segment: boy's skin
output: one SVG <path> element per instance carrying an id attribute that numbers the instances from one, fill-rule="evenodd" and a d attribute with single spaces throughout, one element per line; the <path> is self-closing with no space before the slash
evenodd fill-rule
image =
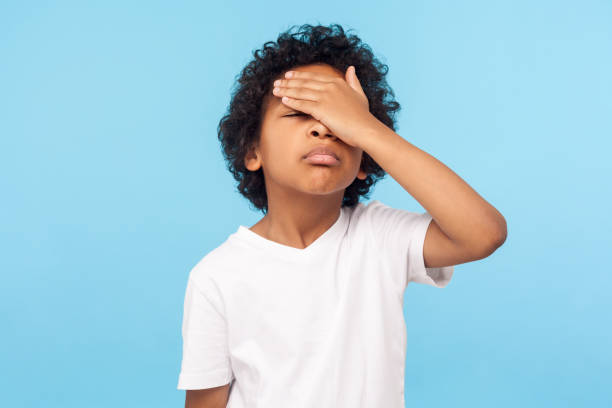
<path id="1" fill-rule="evenodd" d="M 308 116 L 285 116 L 287 115 L 301 113 L 282 103 L 280 98 L 268 92 L 262 103 L 261 136 L 259 146 L 244 159 L 247 169 L 254 171 L 263 167 L 268 203 L 268 212 L 261 220 L 249 229 L 270 240 L 301 249 L 308 246 L 328 229 L 338 219 L 345 188 L 349 186 L 357 176 L 363 180 L 367 176 L 360 168 L 362 149 L 347 144 L 332 134 L 330 130 L 321 123 Z M 330 146 L 341 161 L 338 165 L 309 164 L 303 157 L 314 147 L 320 145 Z M 336 76 L 342 78 L 342 74 L 337 72 L 327 65 L 312 65 L 299 69 L 327 74 L 332 73 Z"/>
<path id="2" fill-rule="evenodd" d="M 260 142 L 245 159 L 246 168 L 253 171 L 263 167 L 268 203 L 268 212 L 251 230 L 265 238 L 289 246 L 302 249 L 308 246 L 327 230 L 338 219 L 345 188 L 356 178 L 365 179 L 366 175 L 360 167 L 361 157 L 364 150 L 434 217 L 427 231 L 424 246 L 425 267 L 454 265 L 484 258 L 489 255 L 506 240 L 506 223 L 504 217 L 456 174 L 437 159 L 408 142 L 380 121 L 369 112 L 367 99 L 352 68 L 347 69 L 346 74 L 326 64 L 313 64 L 293 68 L 294 77 L 279 76 L 280 84 L 278 93 L 271 92 L 265 96 L 262 107 L 261 135 Z M 305 154 L 317 145 L 330 146 L 339 157 L 340 163 L 334 166 L 308 163 L 304 158 Z M 302 112 L 308 115 L 291 117 L 285 115 Z M 288 102 L 280 99 L 284 96 L 292 97 Z"/>
<path id="3" fill-rule="evenodd" d="M 487 257 L 506 240 L 506 222 L 503 216 L 457 175 L 437 159 L 408 142 L 369 113 L 367 99 L 352 68 L 345 74 L 326 64 L 312 64 L 291 69 L 296 73 L 292 80 L 280 75 L 280 91 L 267 94 L 263 101 L 260 143 L 245 158 L 245 165 L 251 172 L 263 167 L 268 203 L 268 213 L 249 229 L 265 238 L 289 246 L 302 249 L 308 246 L 333 225 L 339 216 L 344 190 L 357 178 L 363 179 L 367 176 L 359 166 L 364 150 L 432 215 L 433 219 L 427 230 L 423 252 L 426 267 L 454 265 Z M 224 408 L 228 400 L 230 384 L 222 386 L 199 390 L 187 390 L 185 408 Z M 319 145 L 330 146 L 341 161 L 338 165 L 316 165 L 307 162 L 304 157 L 312 148 Z M 308 116 L 285 116 L 302 112 Z M 282 96 L 292 97 L 289 101 L 281 101 Z M 336 80 L 336 87 L 328 84 Z"/>

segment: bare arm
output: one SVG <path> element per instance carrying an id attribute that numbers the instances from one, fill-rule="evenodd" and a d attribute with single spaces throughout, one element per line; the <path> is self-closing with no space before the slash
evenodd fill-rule
<path id="1" fill-rule="evenodd" d="M 405 140 L 379 121 L 372 129 L 365 132 L 360 142 L 363 149 L 412 196 L 429 212 L 433 219 L 427 231 L 424 247 L 424 259 L 426 267 L 453 265 L 483 258 L 489 255 L 505 241 L 507 233 L 506 220 L 499 212 L 454 172 L 436 158 Z"/>
<path id="2" fill-rule="evenodd" d="M 225 408 L 227 404 L 229 393 L 230 384 L 229 383 L 222 386 L 212 388 L 196 390 L 186 390 L 185 408 Z"/>

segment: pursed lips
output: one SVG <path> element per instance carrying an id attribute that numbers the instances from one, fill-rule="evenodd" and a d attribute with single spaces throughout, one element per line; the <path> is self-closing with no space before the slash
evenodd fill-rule
<path id="1" fill-rule="evenodd" d="M 339 160 L 339 158 L 331 148 L 324 146 L 320 146 L 316 147 L 310 151 L 308 153 L 305 157 L 306 158 L 315 155 L 329 155 L 333 157 L 337 160 Z"/>

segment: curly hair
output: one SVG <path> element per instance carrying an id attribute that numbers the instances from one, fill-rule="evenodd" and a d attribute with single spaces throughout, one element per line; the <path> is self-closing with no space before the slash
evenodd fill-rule
<path id="1" fill-rule="evenodd" d="M 263 99 L 270 90 L 272 80 L 284 72 L 296 67 L 323 62 L 345 73 L 350 64 L 354 66 L 361 85 L 367 97 L 370 111 L 374 116 L 388 127 L 395 131 L 395 115 L 401 105 L 393 99 L 394 93 L 387 84 L 385 77 L 388 71 L 388 66 L 378 61 L 374 56 L 369 46 L 365 44 L 355 35 L 348 35 L 352 30 L 345 31 L 338 23 L 329 26 L 303 24 L 296 33 L 292 33 L 295 25 L 279 35 L 276 42 L 268 41 L 259 49 L 253 52 L 254 58 L 243 69 L 237 81 L 238 85 L 234 91 L 226 115 L 220 120 L 217 130 L 227 168 L 238 182 L 238 191 L 251 202 L 253 206 L 265 214 L 269 210 L 263 172 L 261 168 L 256 171 L 249 171 L 244 164 L 245 156 L 255 143 L 259 141 Z M 344 191 L 342 206 L 355 206 L 359 201 L 360 196 L 368 197 L 370 188 L 387 173 L 363 150 L 361 168 L 368 176 L 363 180 L 356 178 Z"/>

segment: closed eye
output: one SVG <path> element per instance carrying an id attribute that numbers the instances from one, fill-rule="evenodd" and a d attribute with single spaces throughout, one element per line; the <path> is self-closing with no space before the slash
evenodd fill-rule
<path id="1" fill-rule="evenodd" d="M 309 116 L 303 113 L 295 113 L 297 114 L 293 114 L 285 115 L 286 117 L 299 116 Z"/>

